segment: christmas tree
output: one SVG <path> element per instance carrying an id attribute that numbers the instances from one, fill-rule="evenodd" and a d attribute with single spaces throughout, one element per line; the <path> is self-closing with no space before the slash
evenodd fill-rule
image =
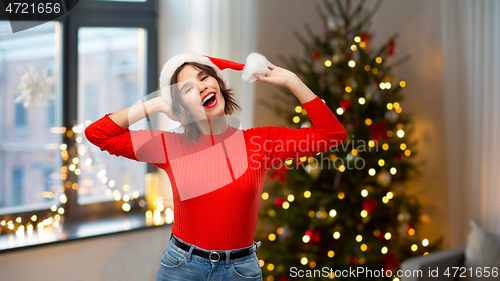
<path id="1" fill-rule="evenodd" d="M 420 164 L 414 160 L 417 141 L 411 141 L 412 125 L 411 114 L 403 111 L 401 104 L 406 83 L 402 80 L 398 81 L 391 74 L 394 67 L 408 60 L 409 56 L 388 64 L 394 55 L 397 33 L 378 49 L 371 46 L 371 39 L 374 33 L 369 31 L 371 20 L 381 4 L 381 0 L 371 9 L 365 9 L 365 1 L 360 1 L 351 12 L 351 1 L 324 1 L 323 5 L 318 5 L 317 9 L 324 25 L 325 32 L 320 36 L 315 35 L 309 26 L 305 24 L 308 40 L 295 31 L 296 38 L 304 45 L 305 57 L 280 58 L 286 67 L 297 74 L 308 87 L 322 99 L 337 116 L 347 131 L 348 139 L 338 146 L 318 155 L 292 160 L 270 172 L 269 177 L 270 182 L 262 196 L 263 200 L 256 238 L 264 242 L 258 253 L 265 280 L 322 280 L 326 277 L 340 277 L 341 270 L 364 268 L 371 270 L 373 275 L 344 276 L 341 280 L 400 280 L 395 277 L 402 261 L 413 256 L 422 255 L 437 249 L 440 241 L 431 242 L 419 236 L 417 228 L 421 222 L 422 208 L 416 195 L 407 190 L 409 182 L 421 176 Z M 292 104 L 283 101 L 283 97 L 277 97 L 275 104 L 262 103 L 273 108 L 277 113 L 287 119 L 289 127 L 299 128 L 312 125 L 307 114 L 295 97 Z"/>

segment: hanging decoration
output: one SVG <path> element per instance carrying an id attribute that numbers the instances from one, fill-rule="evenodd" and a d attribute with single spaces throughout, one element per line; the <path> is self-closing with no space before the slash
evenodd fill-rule
<path id="1" fill-rule="evenodd" d="M 18 74 L 19 79 L 19 83 L 15 91 L 19 93 L 15 100 L 16 103 L 22 102 L 25 108 L 29 108 L 30 111 L 34 110 L 37 106 L 41 105 L 48 106 L 48 100 L 56 98 L 53 92 L 53 88 L 55 79 L 52 75 L 50 78 L 47 74 L 48 70 L 47 68 L 40 70 L 36 70 L 34 66 L 30 65 L 26 67 L 26 72 L 22 74 Z"/>

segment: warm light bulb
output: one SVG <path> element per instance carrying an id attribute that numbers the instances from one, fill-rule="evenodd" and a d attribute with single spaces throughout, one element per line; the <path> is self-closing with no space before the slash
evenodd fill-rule
<path id="1" fill-rule="evenodd" d="M 269 198 L 269 194 L 266 192 L 264 192 L 264 194 L 263 192 L 261 196 L 263 200 L 267 200 Z"/>
<path id="2" fill-rule="evenodd" d="M 340 165 L 338 169 L 340 172 L 344 172 L 345 170 L 345 166 L 344 165 Z"/>
<path id="3" fill-rule="evenodd" d="M 331 217 L 335 217 L 337 215 L 337 211 L 333 209 L 331 210 L 330 210 L 329 214 Z"/>
<path id="4" fill-rule="evenodd" d="M 366 210 L 362 210 L 364 211 L 361 211 L 360 215 L 362 215 L 360 216 L 364 218 L 368 216 L 368 212 Z"/>
<path id="5" fill-rule="evenodd" d="M 384 246 L 381 250 L 382 254 L 387 254 L 388 250 L 388 248 Z"/>
<path id="6" fill-rule="evenodd" d="M 305 199 L 306 198 L 310 198 L 311 196 L 311 192 L 309 191 L 305 191 L 304 194 Z"/>
<path id="7" fill-rule="evenodd" d="M 364 188 L 361 192 L 362 197 L 367 197 L 368 195 L 368 191 L 365 189 Z"/>
<path id="8" fill-rule="evenodd" d="M 304 235 L 302 239 L 304 243 L 308 243 L 310 240 L 310 236 L 308 235 Z"/>
<path id="9" fill-rule="evenodd" d="M 123 211 L 128 212 L 130 211 L 131 207 L 129 203 L 124 203 L 122 206 Z"/>
<path id="10" fill-rule="evenodd" d="M 276 239 L 276 235 L 273 233 L 272 233 L 268 235 L 268 239 L 271 241 L 274 241 Z"/>

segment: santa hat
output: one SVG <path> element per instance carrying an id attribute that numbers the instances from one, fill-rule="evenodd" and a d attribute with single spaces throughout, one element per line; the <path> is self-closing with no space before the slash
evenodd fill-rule
<path id="1" fill-rule="evenodd" d="M 268 74 L 270 70 L 268 67 L 269 65 L 267 59 L 261 54 L 254 52 L 247 56 L 246 64 L 241 64 L 228 60 L 206 56 L 193 52 L 184 52 L 186 53 L 179 54 L 169 59 L 162 69 L 160 77 L 160 88 L 168 89 L 169 88 L 172 76 L 176 69 L 186 62 L 195 62 L 210 66 L 214 69 L 219 77 L 224 81 L 226 88 L 229 86 L 228 81 L 222 70 L 229 68 L 240 71 L 242 71 L 242 79 L 246 81 L 253 82 L 257 80 L 254 76 L 255 73 L 264 75 Z M 171 105 L 171 100 L 170 91 L 167 90 L 163 91 L 163 95 Z"/>

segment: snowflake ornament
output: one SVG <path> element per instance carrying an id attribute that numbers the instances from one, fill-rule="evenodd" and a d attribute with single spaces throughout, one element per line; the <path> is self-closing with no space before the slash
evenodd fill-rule
<path id="1" fill-rule="evenodd" d="M 26 67 L 26 72 L 22 74 L 18 74 L 20 81 L 15 91 L 20 93 L 15 100 L 16 103 L 23 102 L 25 108 L 27 108 L 31 111 L 41 104 L 48 106 L 47 100 L 56 98 L 52 91 L 52 87 L 55 81 L 54 77 L 47 77 L 48 68 L 37 71 L 32 65 Z"/>

